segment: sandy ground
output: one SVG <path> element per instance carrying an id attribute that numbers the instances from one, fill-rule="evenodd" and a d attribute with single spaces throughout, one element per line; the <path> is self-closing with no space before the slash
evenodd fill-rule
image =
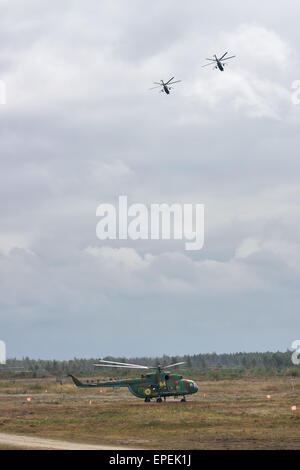
<path id="1" fill-rule="evenodd" d="M 32 437 L 10 434 L 0 433 L 0 443 L 2 450 L 6 444 L 8 448 L 13 447 L 23 449 L 35 449 L 58 450 L 128 450 L 128 448 L 112 447 L 106 446 L 94 445 L 79 443 L 73 443 L 64 441 L 47 439 L 36 437 Z"/>

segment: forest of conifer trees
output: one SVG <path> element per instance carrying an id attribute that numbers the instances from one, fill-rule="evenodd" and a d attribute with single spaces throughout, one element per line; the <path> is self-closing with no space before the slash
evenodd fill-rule
<path id="1" fill-rule="evenodd" d="M 107 356 L 103 359 L 114 361 L 134 363 L 135 364 L 155 366 L 160 365 L 165 366 L 169 364 L 183 361 L 187 363 L 181 368 L 187 372 L 192 372 L 200 374 L 212 374 L 216 372 L 230 372 L 240 374 L 251 371 L 258 374 L 273 372 L 274 373 L 286 373 L 289 375 L 300 375 L 300 367 L 294 366 L 291 360 L 291 351 L 281 352 L 266 352 L 217 354 L 217 353 L 200 354 L 179 356 L 171 356 L 165 355 L 161 357 L 130 357 L 132 358 Z M 111 369 L 99 370 L 92 365 L 97 362 L 100 358 L 81 359 L 76 357 L 71 360 L 53 360 L 31 359 L 26 357 L 22 359 L 16 359 L 12 358 L 8 359 L 6 365 L 0 366 L 0 374 L 30 375 L 34 377 L 46 375 L 52 375 L 57 376 L 66 375 L 70 373 L 81 375 L 108 375 L 124 375 L 130 372 L 126 370 Z"/>

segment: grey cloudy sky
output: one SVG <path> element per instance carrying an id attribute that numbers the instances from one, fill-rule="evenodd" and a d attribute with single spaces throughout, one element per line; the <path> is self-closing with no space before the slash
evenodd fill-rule
<path id="1" fill-rule="evenodd" d="M 299 337 L 300 227 L 299 145 L 300 107 L 292 103 L 292 81 L 300 79 L 299 52 L 300 35 L 298 22 L 300 9 L 298 1 L 188 1 L 101 0 L 77 1 L 0 0 L 0 77 L 7 85 L 7 105 L 0 105 L 1 159 L 0 186 L 0 339 L 6 341 L 8 356 L 55 358 L 150 355 L 287 349 Z M 183 242 L 152 241 L 102 242 L 96 238 L 96 208 L 102 202 L 117 202 L 119 194 L 127 194 L 129 203 L 190 202 L 205 203 L 205 244 L 203 250 L 193 253 L 185 251 Z M 224 73 L 202 67 L 206 57 L 228 51 L 237 56 Z M 173 77 L 183 80 L 169 96 L 148 90 L 153 81 Z"/>

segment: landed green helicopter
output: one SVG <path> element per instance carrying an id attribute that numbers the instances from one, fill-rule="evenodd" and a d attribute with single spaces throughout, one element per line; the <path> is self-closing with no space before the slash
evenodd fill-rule
<path id="1" fill-rule="evenodd" d="M 186 395 L 195 394 L 198 390 L 198 386 L 194 381 L 185 379 L 180 375 L 171 374 L 164 369 L 175 367 L 186 363 L 181 362 L 162 367 L 163 366 L 151 367 L 133 364 L 121 363 L 112 361 L 100 360 L 100 363 L 93 365 L 97 367 L 115 367 L 134 370 L 154 370 L 154 372 L 143 374 L 138 378 L 132 378 L 115 380 L 111 379 L 109 381 L 89 380 L 84 383 L 80 381 L 73 375 L 69 374 L 76 386 L 80 388 L 111 387 L 118 389 L 121 387 L 128 387 L 129 391 L 138 398 L 142 398 L 145 402 L 149 402 L 153 399 L 160 403 L 168 397 L 182 397 L 181 402 L 186 402 Z"/>

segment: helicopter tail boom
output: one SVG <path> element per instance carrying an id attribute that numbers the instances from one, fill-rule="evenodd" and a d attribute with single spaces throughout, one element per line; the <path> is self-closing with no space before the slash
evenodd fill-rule
<path id="1" fill-rule="evenodd" d="M 82 382 L 71 374 L 69 374 L 75 385 L 80 388 L 84 388 L 93 387 L 93 388 L 98 387 L 111 387 L 115 388 L 124 387 L 128 387 L 128 384 L 129 386 L 131 382 L 130 378 L 129 380 L 123 380 L 125 379 L 118 380 L 100 381 L 98 380 L 85 383 Z"/>
<path id="2" fill-rule="evenodd" d="M 85 387 L 88 386 L 84 384 L 75 377 L 73 375 L 69 374 L 68 377 L 71 377 L 72 380 L 76 386 L 82 388 L 80 387 Z"/>

